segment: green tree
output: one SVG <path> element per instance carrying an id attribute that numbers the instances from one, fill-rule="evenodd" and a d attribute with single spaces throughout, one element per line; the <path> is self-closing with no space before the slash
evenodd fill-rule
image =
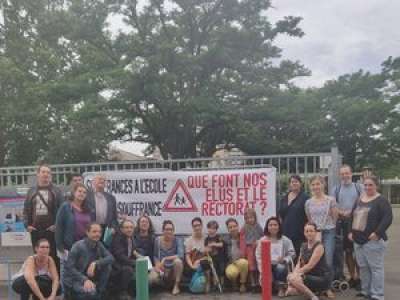
<path id="1" fill-rule="evenodd" d="M 330 137 L 322 130 L 326 125 L 326 114 L 321 111 L 321 102 L 317 95 L 316 90 L 311 89 L 305 90 L 297 88 L 289 88 L 291 89 L 278 93 L 267 101 L 247 105 L 243 110 L 241 118 L 242 120 L 235 129 L 238 134 L 235 137 L 234 144 L 247 153 L 256 155 L 268 153 L 272 154 L 287 153 L 298 153 L 330 151 L 330 147 L 332 143 Z"/>
<path id="2" fill-rule="evenodd" d="M 393 149 L 385 140 L 387 136 L 385 132 L 385 128 L 389 117 L 394 107 L 393 102 L 385 98 L 382 93 L 382 89 L 384 86 L 385 78 L 380 74 L 371 74 L 367 72 L 360 71 L 355 73 L 341 76 L 336 80 L 328 82 L 325 85 L 319 92 L 319 96 L 322 102 L 321 108 L 326 112 L 327 118 L 327 129 L 332 140 L 338 145 L 339 149 L 344 156 L 344 161 L 354 167 L 360 168 L 366 165 L 377 165 L 381 156 L 389 154 Z"/>
<path id="3" fill-rule="evenodd" d="M 269 101 L 283 86 L 290 86 L 290 79 L 308 73 L 299 63 L 281 59 L 281 50 L 274 43 L 277 36 L 283 34 L 299 37 L 304 33 L 297 27 L 301 18 L 287 17 L 273 25 L 266 16 L 271 5 L 269 1 L 261 0 L 176 0 L 172 1 L 150 0 L 143 9 L 138 9 L 138 1 L 126 0 L 121 2 L 119 13 L 124 16 L 125 23 L 130 31 L 118 35 L 114 48 L 121 54 L 122 70 L 114 79 L 113 86 L 115 93 L 113 104 L 121 126 L 118 132 L 122 139 L 138 141 L 148 143 L 153 147 L 158 146 L 164 158 L 194 157 L 198 155 L 208 156 L 212 154 L 217 144 L 230 144 L 235 134 L 233 130 L 240 121 L 240 112 L 243 106 L 255 102 Z"/>
<path id="4" fill-rule="evenodd" d="M 105 79 L 112 61 L 98 42 L 109 34 L 104 30 L 107 14 L 102 13 L 109 7 L 105 5 L 88 5 L 94 1 L 56 1 L 2 0 L 0 4 L 2 19 L 0 26 L 0 63 L 2 67 L 0 73 L 0 96 L 5 113 L 1 118 L 2 129 L 0 137 L 4 142 L 0 151 L 0 163 L 14 165 L 31 164 L 40 159 L 46 159 L 52 162 L 69 162 L 72 156 L 74 161 L 84 161 L 97 159 L 103 157 L 108 144 L 111 140 L 112 119 L 105 110 L 104 99 L 100 93 L 107 89 Z M 79 141 L 76 133 L 87 127 L 98 128 L 98 132 L 85 136 L 85 143 L 78 146 L 82 151 L 65 145 L 67 140 L 71 143 Z M 104 110 L 93 118 L 92 110 Z M 88 11 L 92 13 L 85 18 L 82 14 Z M 80 134 L 85 135 L 89 132 L 84 130 Z M 63 150 L 55 152 L 55 148 Z"/>

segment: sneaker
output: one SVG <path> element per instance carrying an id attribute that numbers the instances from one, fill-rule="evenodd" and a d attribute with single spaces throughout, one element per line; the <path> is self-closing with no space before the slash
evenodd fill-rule
<path id="1" fill-rule="evenodd" d="M 361 293 L 357 293 L 356 296 L 356 297 L 368 299 L 370 298 L 364 294 L 360 292 Z"/>
<path id="2" fill-rule="evenodd" d="M 361 291 L 361 281 L 360 279 L 356 279 L 355 281 L 354 279 L 354 289 L 357 291 Z"/>
<path id="3" fill-rule="evenodd" d="M 285 289 L 281 288 L 280 288 L 278 292 L 278 297 L 283 298 L 281 297 L 285 297 Z"/>
<path id="4" fill-rule="evenodd" d="M 130 293 L 124 292 L 122 292 L 119 296 L 119 300 L 133 300 L 133 298 L 128 294 Z"/>
<path id="5" fill-rule="evenodd" d="M 241 283 L 240 285 L 239 292 L 241 293 L 245 293 L 246 291 L 246 284 L 245 283 Z"/>
<path id="6" fill-rule="evenodd" d="M 180 292 L 179 285 L 177 284 L 175 284 L 172 291 L 172 295 L 178 295 Z"/>

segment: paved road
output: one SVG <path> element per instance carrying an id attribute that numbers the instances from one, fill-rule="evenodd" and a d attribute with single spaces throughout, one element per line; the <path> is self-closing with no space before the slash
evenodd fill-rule
<path id="1" fill-rule="evenodd" d="M 389 242 L 385 260 L 385 300 L 395 300 L 400 299 L 400 208 L 395 208 L 394 213 L 395 217 L 394 222 L 389 231 Z M 177 297 L 173 296 L 168 293 L 157 293 L 149 295 L 151 300 L 229 300 L 261 299 L 261 294 L 252 294 L 248 293 L 242 295 L 237 293 L 211 294 L 207 295 L 193 295 L 188 293 L 184 293 Z M 360 299 L 355 296 L 355 292 L 352 290 L 343 294 L 337 294 L 336 300 Z M 0 300 L 7 299 L 7 290 L 4 286 L 0 286 Z M 284 298 L 294 300 L 305 298 L 299 297 Z M 281 298 L 273 297 L 274 300 Z"/>

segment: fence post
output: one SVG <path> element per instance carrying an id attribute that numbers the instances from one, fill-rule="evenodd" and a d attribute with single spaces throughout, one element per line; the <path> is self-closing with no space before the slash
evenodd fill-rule
<path id="1" fill-rule="evenodd" d="M 342 157 L 337 146 L 333 146 L 331 149 L 331 162 L 329 166 L 328 173 L 328 192 L 330 193 L 333 189 L 339 182 L 339 178 L 338 176 L 340 167 L 342 164 Z"/>
<path id="2" fill-rule="evenodd" d="M 136 261 L 136 299 L 139 300 L 149 300 L 149 296 L 148 277 L 148 265 L 147 258 L 138 258 Z"/>
<path id="3" fill-rule="evenodd" d="M 272 298 L 272 276 L 271 271 L 272 273 L 271 264 L 271 242 L 268 240 L 262 240 L 261 243 L 261 248 L 262 270 L 262 300 L 271 300 Z"/>

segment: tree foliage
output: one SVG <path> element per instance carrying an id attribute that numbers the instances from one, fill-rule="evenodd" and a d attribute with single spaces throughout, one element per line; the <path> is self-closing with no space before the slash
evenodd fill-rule
<path id="1" fill-rule="evenodd" d="M 270 6 L 269 1 L 253 0 L 249 1 L 227 0 L 201 0 L 169 1 L 170 7 L 166 7 L 167 1 L 152 0 L 140 11 L 137 1 L 123 1 L 119 12 L 125 17 L 125 21 L 131 30 L 126 34 L 121 33 L 118 38 L 122 52 L 124 70 L 115 87 L 117 91 L 114 103 L 120 122 L 123 126 L 120 131 L 121 137 L 143 142 L 158 147 L 165 158 L 194 157 L 198 155 L 209 156 L 214 152 L 217 144 L 230 144 L 235 134 L 231 129 L 240 121 L 238 112 L 247 104 L 266 101 L 277 94 L 282 86 L 288 86 L 290 79 L 308 73 L 299 63 L 285 60 L 278 62 L 281 51 L 274 43 L 274 39 L 280 34 L 288 34 L 294 36 L 302 36 L 302 31 L 297 27 L 300 18 L 288 17 L 274 25 L 269 22 L 266 14 Z"/>
<path id="2" fill-rule="evenodd" d="M 94 115 L 87 112 L 105 109 L 104 100 L 99 93 L 106 88 L 101 73 L 107 61 L 95 47 L 91 48 L 87 40 L 81 40 L 83 24 L 79 23 L 81 16 L 75 11 L 80 11 L 79 1 L 46 1 L 42 0 L 28 1 L 4 0 L 0 2 L 2 21 L 0 28 L 0 95 L 3 111 L 0 122 L 1 126 L 1 140 L 0 163 L 14 165 L 32 164 L 39 159 L 45 159 L 51 162 L 64 162 L 90 160 L 95 160 L 103 157 L 111 136 L 112 123 L 109 115 L 100 111 Z M 99 126 L 96 131 L 81 130 L 85 126 L 89 128 L 96 123 Z M 92 30 L 102 30 L 103 26 L 98 23 L 91 26 Z M 84 137 L 86 143 L 80 144 L 85 134 L 90 134 Z"/>
<path id="3" fill-rule="evenodd" d="M 344 156 L 344 161 L 357 168 L 370 165 L 392 175 L 399 169 L 391 161 L 399 158 L 400 144 L 400 58 L 389 58 L 383 63 L 381 72 L 374 74 L 363 71 L 342 75 L 319 88 L 303 89 L 294 86 L 292 79 L 310 74 L 300 63 L 283 59 L 275 40 L 280 34 L 297 38 L 303 35 L 298 17 L 288 16 L 273 24 L 268 17 L 272 2 L 264 0 L 111 0 L 103 1 L 81 0 L 0 0 L 0 102 L 3 112 L 0 116 L 0 165 L 27 165 L 43 158 L 53 163 L 93 161 L 105 159 L 109 142 L 115 139 L 148 143 L 150 151 L 158 146 L 163 157 L 181 158 L 212 155 L 218 145 L 236 146 L 249 154 L 291 153 L 328 151 L 335 143 Z M 119 18 L 123 20 L 122 30 L 111 29 L 110 23 Z"/>

